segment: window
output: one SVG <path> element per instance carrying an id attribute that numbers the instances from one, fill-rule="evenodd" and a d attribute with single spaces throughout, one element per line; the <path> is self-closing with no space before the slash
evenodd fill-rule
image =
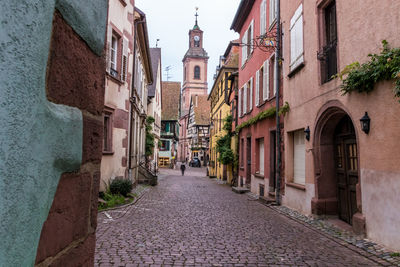
<path id="1" fill-rule="evenodd" d="M 263 101 L 267 100 L 269 98 L 269 94 L 270 90 L 269 91 L 270 83 L 270 74 L 269 76 L 270 70 L 270 62 L 271 61 L 267 60 L 264 62 L 263 69 L 263 77 L 262 82 L 263 94 L 262 92 L 263 97 Z"/>
<path id="2" fill-rule="evenodd" d="M 305 183 L 305 141 L 304 130 L 300 130 L 293 133 L 293 165 L 294 163 L 293 170 L 293 182 L 295 183 L 304 185 Z"/>
<path id="3" fill-rule="evenodd" d="M 240 157 L 240 165 L 243 169 L 244 165 L 244 140 L 242 137 L 241 142 Z"/>
<path id="4" fill-rule="evenodd" d="M 240 89 L 238 91 L 238 113 L 239 117 L 241 117 L 243 113 L 242 112 L 243 102 L 242 104 L 243 100 L 242 91 L 244 90 Z"/>
<path id="5" fill-rule="evenodd" d="M 264 175 L 264 138 L 260 138 L 256 140 L 257 146 L 257 156 L 256 154 L 257 160 L 256 168 L 257 172 L 261 175 Z"/>
<path id="6" fill-rule="evenodd" d="M 170 149 L 170 141 L 168 140 L 161 140 L 161 146 L 160 151 L 169 151 Z"/>
<path id="7" fill-rule="evenodd" d="M 268 0 L 264 0 L 261 2 L 260 9 L 260 35 L 262 35 L 266 33 L 266 1 Z"/>
<path id="8" fill-rule="evenodd" d="M 269 25 L 271 26 L 276 20 L 277 13 L 276 4 L 276 0 L 269 0 Z"/>
<path id="9" fill-rule="evenodd" d="M 247 112 L 247 83 L 246 83 L 243 88 L 243 110 L 242 115 L 246 114 Z"/>
<path id="10" fill-rule="evenodd" d="M 103 153 L 112 153 L 112 135 L 113 129 L 112 131 L 113 125 L 113 119 L 112 115 L 113 110 L 108 108 L 104 110 L 103 116 L 104 122 L 103 127 Z"/>
<path id="11" fill-rule="evenodd" d="M 322 83 L 326 82 L 332 79 L 332 78 L 337 72 L 337 35 L 336 12 L 336 5 L 334 0 L 323 10 L 324 18 L 324 39 L 325 41 L 323 49 L 319 53 L 319 58 L 321 61 L 321 65 Z"/>
<path id="12" fill-rule="evenodd" d="M 219 115 L 219 119 L 220 117 L 219 122 L 219 131 L 221 131 L 222 116 L 222 110 L 220 110 Z"/>
<path id="13" fill-rule="evenodd" d="M 111 68 L 116 71 L 117 67 L 117 59 L 118 41 L 116 37 L 114 36 L 112 36 L 111 49 Z"/>
<path id="14" fill-rule="evenodd" d="M 246 112 L 251 112 L 253 107 L 253 78 L 251 78 L 247 83 L 247 108 Z"/>
<path id="15" fill-rule="evenodd" d="M 200 79 L 200 67 L 199 66 L 195 66 L 194 69 L 194 79 Z"/>
<path id="16" fill-rule="evenodd" d="M 247 44 L 242 46 L 242 62 L 241 60 L 242 66 L 243 66 L 253 51 L 253 47 L 252 45 L 254 37 L 254 19 L 250 24 L 248 28 L 244 33 L 242 39 L 242 43 Z"/>
<path id="17" fill-rule="evenodd" d="M 290 52 L 290 71 L 294 70 L 304 62 L 303 39 L 303 21 L 302 8 L 302 4 L 300 4 L 294 15 L 291 19 L 290 24 L 290 47 L 291 45 Z"/>

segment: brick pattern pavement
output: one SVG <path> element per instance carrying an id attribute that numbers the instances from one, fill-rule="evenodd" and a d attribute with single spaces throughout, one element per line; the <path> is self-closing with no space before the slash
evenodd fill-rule
<path id="1" fill-rule="evenodd" d="M 183 178 L 177 170 L 162 170 L 163 176 L 158 186 L 151 189 L 134 205 L 103 213 L 99 213 L 95 262 L 95 266 L 381 266 L 377 263 L 327 237 L 275 212 L 256 201 L 251 201 L 247 196 L 233 193 L 228 186 L 218 184 L 202 175 L 199 169 L 189 168 Z"/>

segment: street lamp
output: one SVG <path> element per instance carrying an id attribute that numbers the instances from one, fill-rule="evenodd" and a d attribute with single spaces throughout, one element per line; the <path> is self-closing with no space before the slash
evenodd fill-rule
<path id="1" fill-rule="evenodd" d="M 310 139 L 310 129 L 308 125 L 307 127 L 304 131 L 306 140 L 309 141 Z"/>
<path id="2" fill-rule="evenodd" d="M 363 131 L 367 134 L 369 133 L 370 129 L 370 117 L 369 117 L 367 112 L 365 112 L 364 116 L 360 119 L 361 127 L 362 131 Z"/>

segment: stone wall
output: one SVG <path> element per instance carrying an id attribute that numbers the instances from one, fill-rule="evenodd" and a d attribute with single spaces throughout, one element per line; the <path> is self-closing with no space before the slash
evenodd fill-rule
<path id="1" fill-rule="evenodd" d="M 0 252 L 0 266 L 32 266 L 35 262 L 42 266 L 82 266 L 93 265 L 97 208 L 97 201 L 102 142 L 102 112 L 104 97 L 104 75 L 105 65 L 103 57 L 107 4 L 106 0 L 77 1 L 73 0 L 24 0 L 18 1 L 6 0 L 1 9 L 2 23 L 0 30 L 0 141 L 0 216 L 2 220 L 0 227 L 0 237 L 2 241 Z"/>

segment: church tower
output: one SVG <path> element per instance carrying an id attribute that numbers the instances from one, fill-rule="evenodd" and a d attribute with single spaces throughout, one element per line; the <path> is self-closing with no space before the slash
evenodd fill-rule
<path id="1" fill-rule="evenodd" d="M 186 115 L 189 109 L 190 101 L 192 95 L 207 95 L 208 84 L 207 83 L 207 72 L 208 56 L 207 52 L 203 49 L 203 32 L 198 25 L 197 18 L 198 16 L 197 11 L 195 15 L 196 18 L 194 27 L 189 31 L 189 48 L 186 53 L 183 59 L 183 78 L 181 106 L 181 111 L 182 116 Z"/>

